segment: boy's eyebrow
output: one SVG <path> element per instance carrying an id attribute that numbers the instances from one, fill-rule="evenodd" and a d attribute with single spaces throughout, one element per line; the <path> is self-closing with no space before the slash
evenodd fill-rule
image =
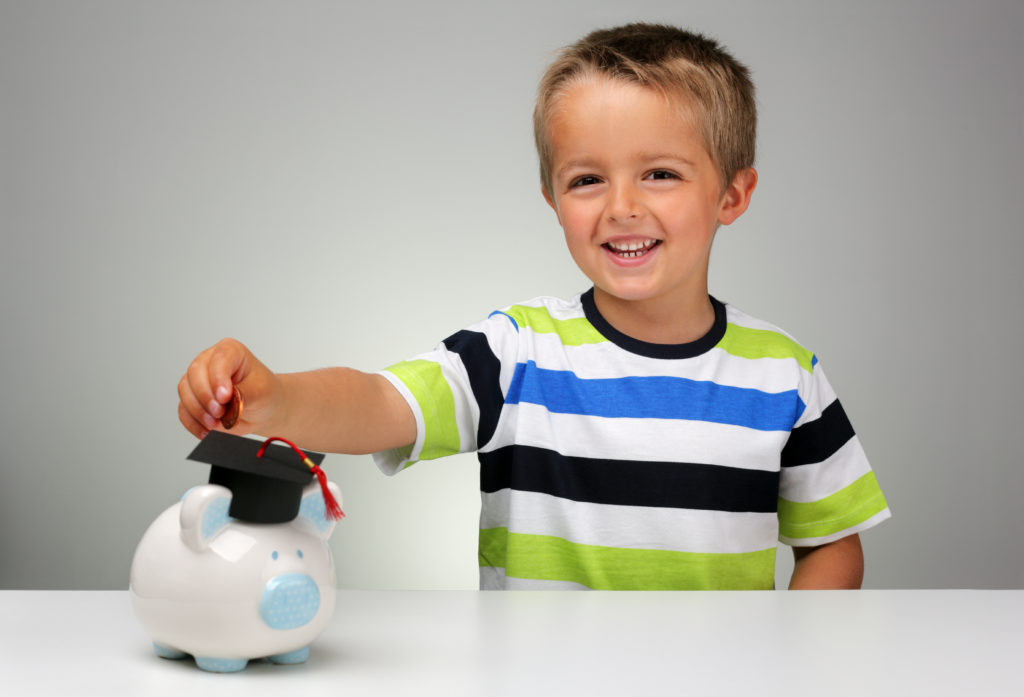
<path id="1" fill-rule="evenodd" d="M 596 160 L 589 158 L 581 158 L 567 161 L 556 170 L 556 175 L 563 175 L 570 170 L 579 169 L 586 169 L 596 167 Z"/>
<path id="2" fill-rule="evenodd" d="M 641 153 L 635 158 L 640 162 L 665 161 L 674 161 L 692 167 L 696 165 L 694 161 L 678 153 L 664 152 L 654 152 L 652 153 Z M 556 176 L 564 176 L 567 171 L 578 169 L 590 169 L 598 166 L 597 160 L 593 158 L 577 158 L 566 162 L 559 167 L 555 172 Z"/>
<path id="3" fill-rule="evenodd" d="M 689 166 L 695 166 L 695 162 L 679 153 L 665 152 L 656 152 L 654 153 L 642 153 L 638 159 L 645 162 L 650 161 L 659 161 L 668 160 L 682 163 Z"/>

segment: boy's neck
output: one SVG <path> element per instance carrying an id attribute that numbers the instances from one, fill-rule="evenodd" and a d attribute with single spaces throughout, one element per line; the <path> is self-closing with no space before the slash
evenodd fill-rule
<path id="1" fill-rule="evenodd" d="M 639 301 L 626 300 L 609 294 L 596 287 L 594 287 L 594 300 L 596 307 L 605 320 L 617 330 L 634 339 L 648 343 L 674 345 L 690 343 L 703 338 L 713 327 L 715 320 L 715 309 L 706 291 L 702 295 L 681 300 L 677 298 Z"/>

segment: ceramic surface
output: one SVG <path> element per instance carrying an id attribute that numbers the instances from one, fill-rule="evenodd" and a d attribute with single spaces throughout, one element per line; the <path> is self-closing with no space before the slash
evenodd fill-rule
<path id="1" fill-rule="evenodd" d="M 267 658 L 276 663 L 297 663 L 306 660 L 309 644 L 327 626 L 335 606 L 335 574 L 328 540 L 336 522 L 327 518 L 319 485 L 314 481 L 304 490 L 299 516 L 291 522 L 278 524 L 250 524 L 228 516 L 232 492 L 222 486 L 206 484 L 189 490 L 180 502 L 165 510 L 150 526 L 139 543 L 132 563 L 129 588 L 135 614 L 153 641 L 156 654 L 169 659 L 194 655 L 197 665 L 204 670 L 227 672 L 241 670 L 251 658 Z M 341 502 L 340 489 L 330 482 L 331 493 Z"/>

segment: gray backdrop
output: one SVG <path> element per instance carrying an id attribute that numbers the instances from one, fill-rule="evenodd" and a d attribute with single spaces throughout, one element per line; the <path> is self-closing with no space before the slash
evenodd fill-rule
<path id="1" fill-rule="evenodd" d="M 535 85 L 553 51 L 593 28 L 639 19 L 688 25 L 718 38 L 755 71 L 761 112 L 758 191 L 746 216 L 720 232 L 712 267 L 712 293 L 784 327 L 819 354 L 864 443 L 894 510 L 893 520 L 865 534 L 868 587 L 1023 587 L 1021 428 L 1021 261 L 1024 2 L 956 2 L 568 1 L 469 2 L 1 2 L 0 7 L 0 280 L 3 334 L 0 343 L 0 588 L 126 588 L 133 549 L 151 519 L 206 476 L 206 468 L 183 459 L 195 442 L 177 423 L 175 385 L 194 354 L 225 335 L 239 337 L 276 371 L 343 364 L 372 370 L 421 351 L 500 306 L 540 294 L 571 295 L 586 288 L 539 193 L 529 122 Z M 473 455 L 420 465 L 392 479 L 379 474 L 368 457 L 329 456 L 325 466 L 345 492 L 347 514 L 332 540 L 342 588 L 476 588 L 477 470 Z M 778 573 L 783 584 L 792 565 L 786 552 Z"/>

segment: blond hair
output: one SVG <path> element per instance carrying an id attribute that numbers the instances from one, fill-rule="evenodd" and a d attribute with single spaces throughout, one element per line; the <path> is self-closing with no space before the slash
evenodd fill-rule
<path id="1" fill-rule="evenodd" d="M 740 170 L 753 165 L 756 135 L 756 109 L 753 84 L 748 70 L 712 39 L 674 27 L 654 24 L 635 23 L 614 28 L 594 31 L 573 45 L 566 47 L 548 69 L 541 81 L 534 113 L 534 134 L 539 157 L 541 182 L 547 195 L 552 195 L 551 154 L 547 123 L 559 99 L 571 85 L 602 76 L 655 89 L 687 106 L 710 156 L 718 167 L 724 189 Z"/>

